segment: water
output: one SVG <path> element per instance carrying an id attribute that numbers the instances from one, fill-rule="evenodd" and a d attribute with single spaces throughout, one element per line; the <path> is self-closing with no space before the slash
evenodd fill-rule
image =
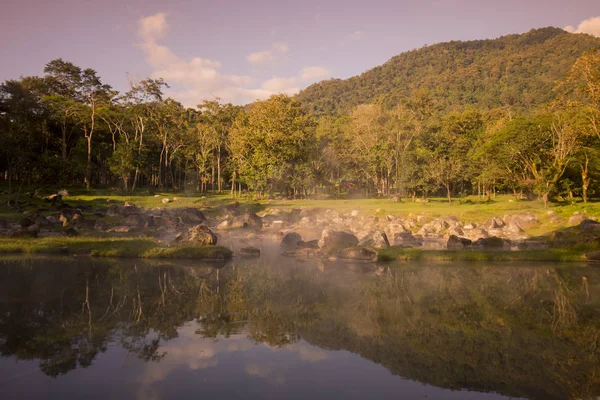
<path id="1" fill-rule="evenodd" d="M 34 259 L 17 258 L 0 260 L 0 397 L 8 399 L 121 398 L 158 399 L 185 398 L 254 399 L 490 399 L 513 398 L 546 399 L 593 399 L 600 394 L 600 268 L 543 264 L 400 264 L 396 265 L 334 264 L 274 257 L 266 260 L 238 260 L 218 267 L 190 262 L 147 262 L 116 260 L 44 258 Z"/>

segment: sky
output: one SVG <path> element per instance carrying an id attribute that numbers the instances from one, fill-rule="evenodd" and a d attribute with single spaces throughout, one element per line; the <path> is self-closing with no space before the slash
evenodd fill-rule
<path id="1" fill-rule="evenodd" d="M 171 86 L 166 93 L 187 106 L 195 106 L 205 99 L 219 98 L 227 102 L 243 104 L 278 93 L 294 94 L 311 84 L 328 78 L 348 78 L 381 64 L 402 52 L 445 41 L 493 38 L 512 33 L 522 33 L 534 28 L 556 26 L 573 32 L 593 34 L 600 37 L 600 0 L 338 0 L 235 0 L 162 0 L 0 0 L 0 81 L 31 75 L 42 75 L 44 65 L 51 60 L 61 58 L 84 68 L 90 67 L 96 70 L 104 82 L 121 91 L 126 91 L 130 83 L 149 77 L 165 79 Z"/>

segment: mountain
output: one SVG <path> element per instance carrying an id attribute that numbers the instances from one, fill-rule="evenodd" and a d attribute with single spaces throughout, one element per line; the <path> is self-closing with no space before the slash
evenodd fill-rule
<path id="1" fill-rule="evenodd" d="M 454 41 L 437 44 L 406 52 L 394 57 L 384 64 L 349 79 L 332 79 L 311 85 L 297 95 L 309 110 L 318 115 L 344 113 L 356 105 L 381 100 L 388 106 L 393 106 L 417 90 L 424 90 L 440 102 L 443 110 L 449 111 L 470 106 L 482 108 L 491 108 L 509 105 L 516 109 L 527 109 L 544 103 L 552 99 L 555 82 L 563 77 L 581 54 L 590 49 L 600 46 L 600 39 L 589 35 L 569 33 L 559 28 L 548 27 L 532 30 L 524 34 L 513 34 L 494 39 L 469 41 Z"/>

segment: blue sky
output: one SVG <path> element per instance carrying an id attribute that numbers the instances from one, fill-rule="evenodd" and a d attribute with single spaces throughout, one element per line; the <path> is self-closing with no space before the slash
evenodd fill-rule
<path id="1" fill-rule="evenodd" d="M 383 63 L 396 54 L 426 45 L 445 41 L 491 38 L 510 33 L 522 33 L 534 28 L 553 26 L 600 36 L 600 0 L 507 0 L 503 1 L 447 0 L 428 1 L 406 0 L 335 1 L 231 0 L 212 1 L 42 0 L 3 0 L 0 16 L 0 80 L 13 79 L 23 75 L 42 74 L 44 63 L 60 57 L 81 66 L 95 68 L 105 82 L 120 90 L 127 90 L 128 79 L 139 80 L 148 76 L 165 78 L 171 85 L 169 95 L 189 106 L 215 97 L 241 104 L 279 92 L 292 94 L 314 82 L 329 78 L 347 78 Z"/>

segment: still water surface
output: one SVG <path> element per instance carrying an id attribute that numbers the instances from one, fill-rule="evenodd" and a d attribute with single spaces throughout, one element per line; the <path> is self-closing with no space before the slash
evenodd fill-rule
<path id="1" fill-rule="evenodd" d="M 600 268 L 543 264 L 425 264 L 371 265 L 334 264 L 286 259 L 238 260 L 218 267 L 192 262 L 143 262 L 123 260 L 40 258 L 36 259 L 12 258 L 0 262 L 0 397 L 8 399 L 120 398 L 157 399 L 215 398 L 224 399 L 491 399 L 514 398 L 543 399 L 593 399 L 600 394 Z"/>

